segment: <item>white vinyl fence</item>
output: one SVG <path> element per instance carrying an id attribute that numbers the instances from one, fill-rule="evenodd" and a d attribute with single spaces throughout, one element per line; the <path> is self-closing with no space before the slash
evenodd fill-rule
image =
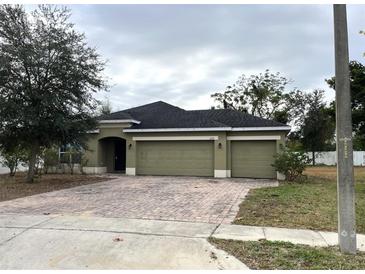
<path id="1" fill-rule="evenodd" d="M 327 151 L 323 152 L 315 152 L 315 161 L 316 165 L 318 164 L 331 165 L 335 165 L 337 164 L 337 160 L 336 151 Z M 365 151 L 354 151 L 353 156 L 354 162 L 354 166 L 365 166 Z M 312 153 L 310 152 L 306 154 L 312 161 Z"/>
<path id="2" fill-rule="evenodd" d="M 8 168 L 4 166 L 0 163 L 0 174 L 2 174 L 9 173 L 9 169 Z M 0 155 L 0 157 L 0 162 L 2 159 Z"/>

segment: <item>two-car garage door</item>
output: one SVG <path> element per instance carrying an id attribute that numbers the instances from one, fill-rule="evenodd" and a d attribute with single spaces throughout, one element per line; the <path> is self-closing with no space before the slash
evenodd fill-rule
<path id="1" fill-rule="evenodd" d="M 137 144 L 137 169 L 136 171 L 138 175 L 174 175 L 197 176 L 214 176 L 214 141 L 139 141 Z"/>
<path id="2" fill-rule="evenodd" d="M 136 160 L 137 164 L 136 171 L 137 175 L 173 175 L 196 176 L 214 176 L 214 141 L 201 141 L 192 140 L 188 141 L 137 141 L 137 151 Z M 272 166 L 276 149 L 276 141 L 256 141 L 247 140 L 243 141 L 231 141 L 231 156 L 226 155 L 231 158 L 231 177 L 262 178 L 276 178 L 276 171 Z"/>
<path id="3" fill-rule="evenodd" d="M 276 152 L 276 141 L 231 141 L 231 162 L 232 168 L 231 173 L 232 177 L 264 178 L 276 178 L 276 171 L 272 166 L 274 159 L 274 155 Z"/>

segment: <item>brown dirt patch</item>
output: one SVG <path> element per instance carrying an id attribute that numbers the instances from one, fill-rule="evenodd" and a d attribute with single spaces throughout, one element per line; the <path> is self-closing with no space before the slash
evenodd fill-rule
<path id="1" fill-rule="evenodd" d="M 336 180 L 337 176 L 337 170 L 335 166 L 318 166 L 316 167 L 307 167 L 304 173 L 306 175 L 311 176 L 328 179 L 335 180 Z M 357 182 L 365 182 L 365 167 L 354 167 L 354 173 L 356 181 Z"/>
<path id="2" fill-rule="evenodd" d="M 26 173 L 19 173 L 13 177 L 9 177 L 9 175 L 0 175 L 0 201 L 5 201 L 32 195 L 59 190 L 67 188 L 70 188 L 82 185 L 91 184 L 112 179 L 113 178 L 105 176 L 89 175 L 80 175 L 58 174 L 46 174 L 39 177 L 35 179 L 34 183 L 25 183 Z"/>

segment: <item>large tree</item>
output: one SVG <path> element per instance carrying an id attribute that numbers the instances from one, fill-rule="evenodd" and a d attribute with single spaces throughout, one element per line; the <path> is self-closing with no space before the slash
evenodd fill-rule
<path id="1" fill-rule="evenodd" d="M 365 149 L 365 66 L 357 61 L 351 61 L 349 65 L 350 73 L 351 104 L 352 112 L 352 120 L 353 130 L 355 134 L 355 149 Z M 331 88 L 335 89 L 335 77 L 330 78 L 332 79 L 327 79 L 326 81 Z M 333 107 L 335 106 L 333 103 Z"/>
<path id="2" fill-rule="evenodd" d="M 284 94 L 285 106 L 284 104 L 283 110 L 286 114 L 288 120 L 293 127 L 293 132 L 301 128 L 304 122 L 305 116 L 308 111 L 310 107 L 313 96 L 312 92 L 305 92 L 298 89 L 294 89 L 288 93 Z"/>
<path id="3" fill-rule="evenodd" d="M 277 112 L 281 112 L 285 102 L 283 94 L 284 94 L 285 88 L 289 81 L 278 73 L 271 73 L 268 69 L 264 73 L 260 73 L 256 75 L 252 75 L 248 77 L 244 74 L 240 76 L 237 82 L 233 86 L 228 86 L 225 91 L 212 94 L 212 96 L 218 103 L 220 108 L 228 108 L 250 113 L 250 114 L 264 118 L 273 119 L 277 117 L 285 118 L 285 114 Z"/>
<path id="4" fill-rule="evenodd" d="M 315 90 L 308 96 L 308 102 L 309 108 L 304 117 L 303 123 L 300 129 L 300 139 L 305 151 L 312 152 L 313 165 L 315 165 L 315 152 L 325 150 L 330 147 L 333 142 L 334 135 L 335 129 L 335 124 L 332 117 L 331 109 L 327 107 L 323 99 L 324 91 L 322 90 Z"/>
<path id="5" fill-rule="evenodd" d="M 112 105 L 109 98 L 107 96 L 105 99 L 99 102 L 100 103 L 99 105 L 98 114 L 101 115 L 106 115 L 111 113 L 112 111 Z"/>
<path id="6" fill-rule="evenodd" d="M 361 34 L 365 35 L 365 30 L 361 30 L 360 33 Z M 363 54 L 365 57 L 365 52 Z"/>
<path id="7" fill-rule="evenodd" d="M 308 94 L 296 88 L 290 91 L 287 90 L 287 85 L 290 81 L 279 73 L 271 73 L 268 69 L 264 72 L 257 75 L 252 75 L 248 77 L 243 74 L 234 85 L 228 86 L 225 91 L 215 93 L 211 95 L 218 104 L 218 108 L 233 109 L 264 118 L 271 119 L 284 123 L 290 123 L 294 128 L 302 123 L 308 107 Z"/>
<path id="8" fill-rule="evenodd" d="M 70 12 L 68 8 L 46 5 L 40 6 L 31 13 L 27 13 L 21 5 L 0 5 L 0 12 L 0 144 L 3 148 L 18 145 L 29 151 L 29 167 L 27 181 L 33 182 L 35 162 L 41 147 L 50 147 L 55 144 L 67 143 L 74 144 L 84 144 L 86 132 L 96 127 L 96 122 L 93 117 L 97 104 L 93 97 L 93 93 L 106 88 L 105 78 L 102 73 L 105 64 L 95 50 L 87 45 L 84 34 L 76 32 L 73 24 L 69 22 Z"/>

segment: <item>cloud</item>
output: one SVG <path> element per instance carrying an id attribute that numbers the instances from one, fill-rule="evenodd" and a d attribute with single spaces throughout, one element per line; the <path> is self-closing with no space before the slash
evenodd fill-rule
<path id="1" fill-rule="evenodd" d="M 106 73 L 111 79 L 112 88 L 108 94 L 115 110 L 126 108 L 158 100 L 163 100 L 187 109 L 200 108 L 209 108 L 213 103 L 209 95 L 214 92 L 223 90 L 226 86 L 235 82 L 239 75 L 243 73 L 248 75 L 261 72 L 267 68 L 274 72 L 278 71 L 295 81 L 292 85 L 306 90 L 317 88 L 327 89 L 327 100 L 333 99 L 333 94 L 323 80 L 334 75 L 332 6 L 328 5 L 70 5 L 73 15 L 71 19 L 79 30 L 85 32 L 90 45 L 96 46 L 98 50 L 108 61 Z M 365 50 L 365 38 L 358 34 L 360 29 L 365 29 L 363 18 L 365 11 L 365 5 L 348 6 L 350 53 L 351 58 L 364 61 L 362 54 Z M 101 99 L 105 94 L 99 94 Z"/>

